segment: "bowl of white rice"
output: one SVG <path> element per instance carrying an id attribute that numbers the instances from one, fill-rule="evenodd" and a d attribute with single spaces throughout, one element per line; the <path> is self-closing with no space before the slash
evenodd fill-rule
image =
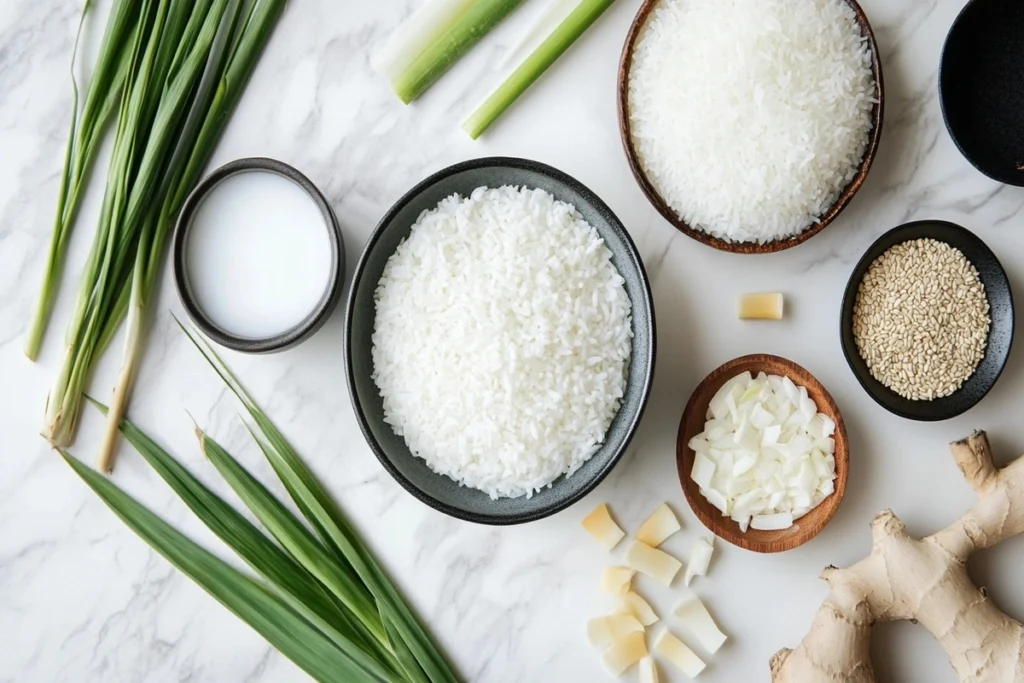
<path id="1" fill-rule="evenodd" d="M 625 227 L 598 197 L 572 177 L 538 162 L 513 158 L 482 158 L 450 166 L 416 185 L 387 212 L 369 239 L 355 271 L 346 313 L 346 374 L 354 411 L 368 444 L 390 474 L 416 498 L 454 517 L 485 524 L 513 524 L 536 520 L 568 507 L 598 485 L 622 456 L 639 423 L 652 385 L 655 354 L 654 313 L 650 286 L 640 257 Z"/>
<path id="2" fill-rule="evenodd" d="M 620 63 L 618 88 L 620 129 L 629 164 L 644 194 L 668 222 L 689 236 L 714 248 L 737 253 L 771 253 L 801 244 L 834 220 L 864 183 L 881 138 L 884 92 L 879 52 L 868 19 L 855 0 L 646 0 L 630 28 Z"/>

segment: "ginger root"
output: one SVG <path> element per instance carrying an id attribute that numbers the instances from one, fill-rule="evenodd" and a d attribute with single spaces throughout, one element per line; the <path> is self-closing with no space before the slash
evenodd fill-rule
<path id="1" fill-rule="evenodd" d="M 847 568 L 827 567 L 822 575 L 832 590 L 816 614 L 810 632 L 795 649 L 782 649 L 771 658 L 772 683 L 874 683 L 875 679 L 869 656 L 871 625 L 886 620 L 916 620 L 940 642 L 962 683 L 1024 683 L 1024 625 L 1000 611 L 984 590 L 973 585 L 965 568 L 969 555 L 1024 532 L 1024 455 L 1000 470 L 994 465 L 986 433 L 978 432 L 949 446 L 956 462 L 979 498 L 976 504 L 951 526 L 921 540 L 910 537 L 901 521 L 888 509 L 872 520 L 872 550 L 868 557 Z"/>

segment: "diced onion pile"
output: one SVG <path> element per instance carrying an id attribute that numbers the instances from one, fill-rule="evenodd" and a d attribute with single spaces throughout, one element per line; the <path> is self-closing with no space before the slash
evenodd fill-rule
<path id="1" fill-rule="evenodd" d="M 725 515 L 737 522 L 744 533 L 747 529 L 776 530 L 787 528 L 833 493 L 835 476 L 834 442 L 835 422 L 819 411 L 805 388 L 796 386 L 789 378 L 760 373 L 756 379 L 746 372 L 726 382 L 710 402 L 704 430 L 688 442 L 695 455 L 691 476 L 705 498 Z"/>

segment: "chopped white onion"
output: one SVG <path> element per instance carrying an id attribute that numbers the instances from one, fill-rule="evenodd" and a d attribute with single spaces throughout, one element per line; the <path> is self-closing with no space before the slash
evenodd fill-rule
<path id="1" fill-rule="evenodd" d="M 755 378 L 748 371 L 727 381 L 711 399 L 703 431 L 688 442 L 695 455 L 690 475 L 704 497 L 724 515 L 737 522 L 743 533 L 750 527 L 764 530 L 787 528 L 777 525 L 804 515 L 834 492 L 835 466 L 835 423 L 829 416 L 818 412 L 805 387 L 795 385 L 790 378 L 761 373 Z"/>

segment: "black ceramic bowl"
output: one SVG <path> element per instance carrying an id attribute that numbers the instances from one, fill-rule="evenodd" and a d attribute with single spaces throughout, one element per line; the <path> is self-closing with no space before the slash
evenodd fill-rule
<path id="1" fill-rule="evenodd" d="M 947 129 L 964 157 L 984 174 L 1003 183 L 1024 186 L 1024 3 L 1019 0 L 971 0 L 960 13 L 948 34 L 943 51 L 939 76 L 940 101 Z"/>
<path id="2" fill-rule="evenodd" d="M 344 243 L 337 219 L 331 207 L 319 189 L 302 173 L 286 163 L 270 158 L 254 157 L 239 159 L 228 163 L 212 172 L 195 187 L 187 198 L 179 215 L 175 230 L 172 254 L 175 284 L 184 308 L 192 321 L 208 338 L 225 347 L 247 353 L 271 353 L 287 349 L 309 338 L 324 324 L 338 303 L 345 272 Z M 292 328 L 270 337 L 256 338 L 240 337 L 217 325 L 203 310 L 193 292 L 189 277 L 186 254 L 189 234 L 195 212 L 209 193 L 228 177 L 247 172 L 267 172 L 279 175 L 293 182 L 308 194 L 323 215 L 331 247 L 331 260 L 327 287 L 319 301 L 306 317 Z"/>
<path id="3" fill-rule="evenodd" d="M 889 411 L 904 418 L 922 421 L 938 421 L 955 417 L 977 404 L 995 384 L 1007 362 L 1013 339 L 1014 317 L 1012 294 L 1007 276 L 993 252 L 973 233 L 960 226 L 944 221 L 926 220 L 904 224 L 884 234 L 871 245 L 854 269 L 847 286 L 842 304 L 841 321 L 841 338 L 844 354 L 857 379 L 872 398 Z M 931 238 L 948 244 L 960 250 L 976 269 L 984 286 L 990 309 L 991 327 L 984 357 L 971 377 L 954 393 L 946 397 L 928 401 L 914 401 L 901 397 L 873 377 L 857 349 L 853 334 L 853 311 L 860 284 L 870 265 L 890 247 L 909 240 Z"/>
<path id="4" fill-rule="evenodd" d="M 460 163 L 435 173 L 411 189 L 387 212 L 370 237 L 357 266 L 347 303 L 345 349 L 347 380 L 355 414 L 367 442 L 388 472 L 417 499 L 451 516 L 478 523 L 505 525 L 532 521 L 554 514 L 586 496 L 612 469 L 624 452 L 640 421 L 652 384 L 655 356 L 655 326 L 652 296 L 642 261 L 624 226 L 600 199 L 574 178 L 539 162 L 513 158 L 483 158 Z M 384 420 L 382 400 L 371 376 L 374 367 L 371 355 L 375 310 L 374 292 L 385 265 L 401 241 L 407 237 L 421 212 L 435 207 L 444 198 L 456 193 L 466 196 L 479 186 L 499 187 L 506 184 L 540 188 L 571 204 L 597 230 L 612 253 L 612 261 L 623 278 L 632 306 L 633 343 L 626 393 L 601 447 L 580 469 L 530 497 L 493 499 L 479 490 L 463 487 L 450 478 L 431 471 L 422 459 L 413 456 L 402 437 L 396 435 Z"/>

